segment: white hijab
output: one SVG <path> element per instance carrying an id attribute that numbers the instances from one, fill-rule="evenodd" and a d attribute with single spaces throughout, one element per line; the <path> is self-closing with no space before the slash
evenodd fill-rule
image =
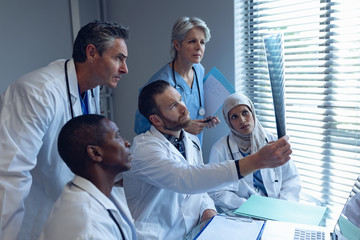
<path id="1" fill-rule="evenodd" d="M 235 93 L 230 95 L 225 99 L 222 110 L 224 118 L 227 124 L 231 131 L 229 135 L 232 140 L 236 142 L 240 150 L 244 153 L 253 153 L 257 152 L 260 148 L 266 144 L 266 134 L 265 130 L 257 119 L 255 111 L 254 106 L 250 99 L 244 95 L 239 93 Z M 246 105 L 250 110 L 253 116 L 255 122 L 253 131 L 250 134 L 246 135 L 239 134 L 232 126 L 230 122 L 228 114 L 232 109 L 239 105 Z"/>

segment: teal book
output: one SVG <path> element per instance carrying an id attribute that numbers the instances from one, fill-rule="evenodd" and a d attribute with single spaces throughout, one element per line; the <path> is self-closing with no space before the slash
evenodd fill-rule
<path id="1" fill-rule="evenodd" d="M 356 226 L 345 217 L 344 217 L 342 213 L 339 218 L 339 225 L 341 232 L 342 236 L 343 236 L 348 240 L 360 240 L 360 228 L 359 228 Z"/>
<path id="2" fill-rule="evenodd" d="M 266 197 L 256 195 L 252 195 L 249 199 L 240 206 L 234 213 L 240 215 L 260 219 L 281 221 L 297 223 L 313 225 L 319 225 L 326 211 L 326 207 L 314 205 L 309 205 L 297 202 L 293 202 L 285 200 Z"/>

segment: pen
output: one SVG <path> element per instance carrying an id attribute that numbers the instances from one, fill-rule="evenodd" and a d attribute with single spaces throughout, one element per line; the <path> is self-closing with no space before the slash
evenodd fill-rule
<path id="1" fill-rule="evenodd" d="M 261 240 L 262 239 L 262 235 L 266 224 L 266 222 L 265 220 L 260 231 L 256 240 Z"/>
<path id="2" fill-rule="evenodd" d="M 213 119 L 211 118 L 208 119 L 204 121 L 203 122 L 203 123 L 207 123 L 211 121 Z"/>

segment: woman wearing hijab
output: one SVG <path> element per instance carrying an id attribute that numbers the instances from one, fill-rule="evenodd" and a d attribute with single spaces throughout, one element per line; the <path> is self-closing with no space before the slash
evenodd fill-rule
<path id="1" fill-rule="evenodd" d="M 237 160 L 256 152 L 263 146 L 269 142 L 274 141 L 278 138 L 270 133 L 266 132 L 256 117 L 254 106 L 249 98 L 239 93 L 235 93 L 228 96 L 224 102 L 222 110 L 224 118 L 228 126 L 231 130 L 229 134 L 223 137 L 214 144 L 211 151 L 209 163 L 216 163 L 230 159 Z M 301 188 L 301 184 L 295 164 L 290 160 L 288 163 L 276 168 L 261 169 L 245 177 L 235 184 L 229 185 L 215 192 L 209 193 L 216 205 L 225 211 L 229 209 L 236 209 L 253 194 L 293 201 L 298 201 Z"/>
<path id="2" fill-rule="evenodd" d="M 175 23 L 172 30 L 171 39 L 171 55 L 172 61 L 168 63 L 150 78 L 147 84 L 159 80 L 163 80 L 168 82 L 177 89 L 189 111 L 192 122 L 190 126 L 184 130 L 198 136 L 201 143 L 202 141 L 202 132 L 205 127 L 212 127 L 219 123 L 218 117 L 209 117 L 210 120 L 205 122 L 204 95 L 203 88 L 204 68 L 200 63 L 203 57 L 205 50 L 205 45 L 210 39 L 210 31 L 205 22 L 198 18 L 194 17 L 180 17 Z M 135 130 L 136 134 L 143 133 L 150 129 L 150 122 L 137 110 L 135 118 Z"/>

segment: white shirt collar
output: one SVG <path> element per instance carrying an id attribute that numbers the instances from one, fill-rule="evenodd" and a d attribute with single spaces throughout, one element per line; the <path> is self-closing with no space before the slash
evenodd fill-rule
<path id="1" fill-rule="evenodd" d="M 93 197 L 102 205 L 104 206 L 104 208 L 113 210 L 117 210 L 117 209 L 111 200 L 105 195 L 92 183 L 88 180 L 80 176 L 76 175 L 75 175 L 73 180 L 72 181 L 73 184 L 78 187 L 82 189 L 87 192 Z"/>

